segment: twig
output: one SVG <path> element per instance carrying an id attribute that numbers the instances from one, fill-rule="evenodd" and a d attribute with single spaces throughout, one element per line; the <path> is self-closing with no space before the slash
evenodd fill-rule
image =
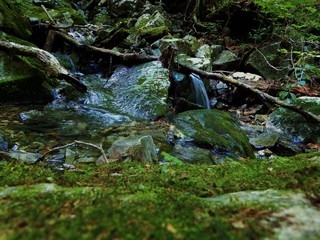
<path id="1" fill-rule="evenodd" d="M 255 48 L 257 52 L 261 54 L 261 55 L 269 66 L 273 69 L 277 71 L 281 71 L 285 69 L 287 69 L 287 67 L 279 68 L 276 67 L 271 64 L 264 55 L 259 49 Z"/>
<path id="2" fill-rule="evenodd" d="M 66 148 L 72 146 L 77 146 L 75 145 L 80 144 L 92 147 L 98 149 L 102 154 L 103 158 L 106 163 L 109 163 L 109 161 L 105 152 L 103 148 L 102 149 L 102 145 L 98 146 L 94 144 L 81 141 L 75 140 L 74 141 L 74 142 L 61 146 L 56 147 L 50 150 L 44 154 L 42 158 L 46 155 L 47 155 L 52 152 L 58 150 Z"/>
<path id="3" fill-rule="evenodd" d="M 56 25 L 56 23 L 52 17 L 50 15 L 47 10 L 45 6 L 41 4 L 41 7 L 44 11 L 48 17 L 51 22 L 55 25 Z"/>

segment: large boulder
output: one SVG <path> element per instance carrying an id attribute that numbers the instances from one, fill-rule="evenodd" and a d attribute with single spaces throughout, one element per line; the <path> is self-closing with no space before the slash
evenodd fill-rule
<path id="1" fill-rule="evenodd" d="M 303 116 L 295 112 L 285 109 L 280 109 L 271 113 L 266 124 L 267 129 L 275 131 L 288 138 L 295 143 L 320 143 L 320 125 L 306 120 Z M 298 104 L 301 105 L 304 110 L 309 111 L 317 115 L 320 115 L 320 98 L 316 97 L 303 97 L 298 99 Z"/>
<path id="2" fill-rule="evenodd" d="M 134 117 L 149 119 L 155 119 L 166 114 L 168 109 L 167 104 L 168 90 L 170 85 L 168 69 L 163 68 L 159 61 L 155 61 L 131 67 L 123 67 L 125 66 L 118 67 L 105 86 L 106 89 L 111 92 L 111 96 L 109 100 L 112 109 L 122 113 L 128 114 Z"/>
<path id="3" fill-rule="evenodd" d="M 194 110 L 181 113 L 174 118 L 175 132 L 176 137 L 185 140 L 183 141 L 193 142 L 198 146 L 212 150 L 212 153 L 230 153 L 231 156 L 253 157 L 253 151 L 247 137 L 232 116 L 227 113 L 217 110 L 208 110 Z"/>

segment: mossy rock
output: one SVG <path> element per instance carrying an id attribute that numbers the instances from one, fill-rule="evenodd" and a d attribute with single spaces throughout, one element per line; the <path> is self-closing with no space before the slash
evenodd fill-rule
<path id="1" fill-rule="evenodd" d="M 29 23 L 28 19 L 24 17 L 22 12 L 20 8 L 15 4 L 14 5 L 14 1 L 6 0 L 2 0 L 0 3 L 0 30 L 1 30 L 8 33 L 20 38 L 24 39 L 28 39 L 31 35 L 31 26 Z"/>
<path id="2" fill-rule="evenodd" d="M 3 52 L 0 52 L 0 66 L 2 66 L 0 69 L 0 102 L 11 102 L 15 103 L 36 102 L 47 102 L 52 100 L 52 96 L 51 81 L 49 81 L 43 72 L 36 67 L 39 63 L 34 59 L 27 57 L 21 57 L 21 58 L 10 56 Z M 32 67 L 32 63 L 34 64 Z"/>
<path id="3" fill-rule="evenodd" d="M 119 67 L 108 81 L 105 87 L 112 92 L 112 100 L 111 102 L 112 106 L 110 110 L 119 111 L 122 113 L 129 114 L 134 117 L 149 119 L 155 119 L 166 114 L 168 109 L 167 104 L 168 90 L 170 85 L 169 76 L 169 71 L 163 67 L 159 61 L 156 61 L 138 65 L 130 68 L 126 67 Z"/>
<path id="4" fill-rule="evenodd" d="M 72 8 L 70 1 L 64 0 L 58 0 L 60 1 L 56 1 L 50 9 L 48 6 L 47 10 L 50 16 L 59 24 L 63 25 L 67 22 L 70 23 L 71 19 L 74 24 L 86 24 L 86 20 L 85 19 L 81 14 L 80 12 Z M 40 5 L 36 4 L 35 5 L 33 0 L 16 0 L 15 2 L 17 6 L 24 10 L 23 11 L 24 15 L 31 19 L 32 20 L 40 20 L 38 21 L 45 20 L 49 20 L 47 15 L 41 7 Z"/>
<path id="5" fill-rule="evenodd" d="M 208 110 L 194 110 L 181 113 L 174 118 L 174 124 L 176 128 L 178 137 L 179 137 L 188 141 L 194 141 L 199 146 L 214 150 L 215 152 L 220 153 L 227 152 L 234 156 L 249 157 L 253 157 L 253 151 L 248 139 L 233 117 L 227 113 L 217 110 Z"/>
<path id="6" fill-rule="evenodd" d="M 301 115 L 295 112 L 285 109 L 278 109 L 270 114 L 266 125 L 268 129 L 270 129 L 279 133 L 283 136 L 290 139 L 293 143 L 320 143 L 320 127 L 318 123 L 311 122 L 307 120 Z M 314 114 L 320 116 L 320 98 L 316 97 L 303 97 L 298 99 L 298 104 L 301 108 Z"/>

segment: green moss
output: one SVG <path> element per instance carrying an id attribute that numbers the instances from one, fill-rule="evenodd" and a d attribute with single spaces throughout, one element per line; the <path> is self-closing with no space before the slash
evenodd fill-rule
<path id="1" fill-rule="evenodd" d="M 20 38 L 27 39 L 31 36 L 31 27 L 26 18 L 23 17 L 23 14 L 20 8 L 18 8 L 13 2 L 15 1 L 6 0 L 2 0 L 0 3 L 0 29 L 15 36 Z"/>
<path id="2" fill-rule="evenodd" d="M 276 158 L 269 160 L 248 159 L 237 162 L 232 161 L 214 166 L 196 165 L 168 165 L 165 172 L 163 166 L 132 163 L 111 164 L 100 167 L 92 165 L 77 165 L 81 171 L 52 172 L 40 165 L 27 165 L 0 161 L 0 201 L 2 205 L 0 213 L 0 238 L 9 239 L 37 239 L 78 238 L 82 239 L 109 238 L 140 239 L 144 238 L 161 239 L 198 239 L 237 239 L 264 238 L 272 235 L 272 229 L 260 224 L 260 220 L 277 211 L 277 206 L 269 203 L 241 203 L 236 201 L 224 206 L 215 204 L 209 201 L 204 201 L 203 197 L 214 197 L 225 193 L 249 190 L 264 190 L 272 188 L 282 190 L 300 190 L 313 197 L 318 196 L 319 188 L 320 153 L 310 153 L 287 158 Z M 245 228 L 239 228 L 234 224 L 241 221 Z"/>
<path id="3" fill-rule="evenodd" d="M 47 10 L 50 16 L 57 22 L 62 21 L 60 22 L 64 22 L 66 17 L 66 13 L 70 14 L 72 19 L 75 24 L 86 24 L 86 22 L 83 16 L 77 11 L 72 8 L 70 4 L 70 1 L 62 0 L 60 1 L 54 5 L 54 8 L 50 9 L 48 8 Z M 42 20 L 49 21 L 48 17 L 41 7 L 41 6 L 34 5 L 32 0 L 17 0 L 16 3 L 23 11 L 24 15 L 32 19 Z"/>
<path id="4" fill-rule="evenodd" d="M 228 151 L 236 155 L 251 157 L 253 157 L 253 151 L 244 132 L 240 128 L 233 117 L 232 117 L 227 113 L 216 110 L 194 110 L 181 113 L 174 119 L 175 124 L 179 130 L 185 135 L 193 139 L 197 144 L 220 151 Z"/>

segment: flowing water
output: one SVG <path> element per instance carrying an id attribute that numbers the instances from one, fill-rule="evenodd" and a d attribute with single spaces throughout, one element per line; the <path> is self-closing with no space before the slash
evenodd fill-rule
<path id="1" fill-rule="evenodd" d="M 114 141 L 121 137 L 140 134 L 152 135 L 155 142 L 160 146 L 165 142 L 166 124 L 160 122 L 152 122 L 139 119 L 108 109 L 108 90 L 102 86 L 106 83 L 106 79 L 99 75 L 89 75 L 81 77 L 83 81 L 88 87 L 88 92 L 84 94 L 75 93 L 71 87 L 61 86 L 61 88 L 55 90 L 55 100 L 47 105 L 18 105 L 0 104 L 0 137 L 1 133 L 7 141 L 9 150 L 43 153 L 46 153 L 49 149 L 71 143 L 76 140 L 78 140 L 97 145 L 103 144 L 104 149 L 108 149 Z M 101 154 L 98 150 L 92 149 L 89 152 L 79 153 L 83 160 L 87 154 L 93 156 L 95 161 Z"/>
<path id="2" fill-rule="evenodd" d="M 200 105 L 207 109 L 210 109 L 210 104 L 208 96 L 203 82 L 199 76 L 195 74 L 190 74 L 189 78 L 190 77 L 191 78 L 193 87 L 193 95 L 194 101 L 195 103 Z"/>

